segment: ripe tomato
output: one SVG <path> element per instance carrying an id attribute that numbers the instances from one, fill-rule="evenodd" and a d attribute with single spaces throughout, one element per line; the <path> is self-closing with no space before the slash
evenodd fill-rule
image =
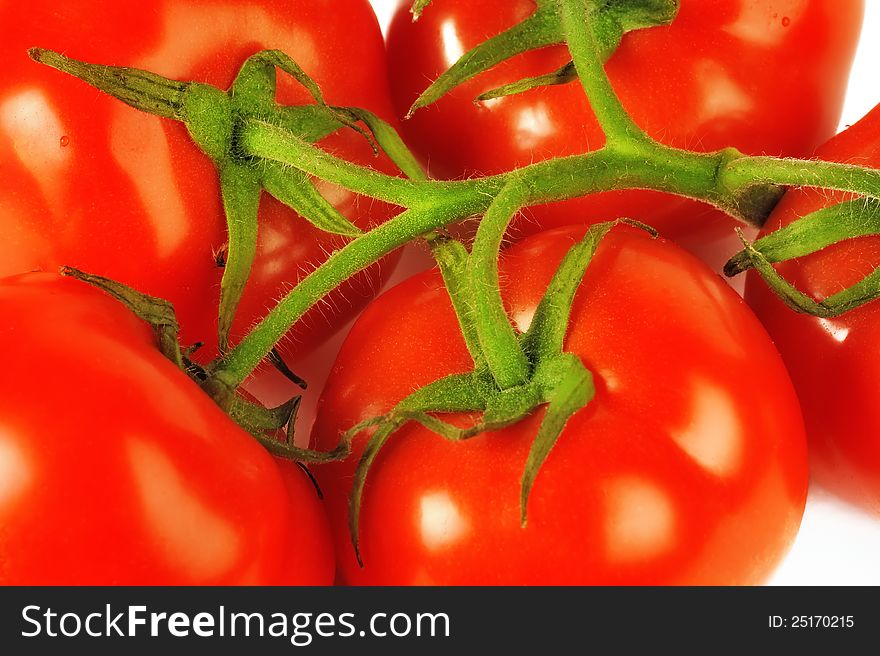
<path id="1" fill-rule="evenodd" d="M 334 568 L 335 562 L 332 537 L 326 512 L 313 482 L 294 462 L 280 458 L 274 458 L 283 479 L 292 508 L 293 520 L 290 525 L 290 532 L 287 543 L 282 552 L 285 568 L 281 583 L 288 585 L 331 585 L 334 580 Z"/>
<path id="2" fill-rule="evenodd" d="M 258 443 L 234 424 L 206 395 L 157 351 L 150 329 L 109 296 L 81 282 L 39 272 L 0 280 L 0 351 L 4 365 L 0 392 L 0 584 L 331 584 L 333 577 L 333 561 L 327 524 L 320 504 L 304 475 L 297 481 L 284 472 Z"/>
<path id="3" fill-rule="evenodd" d="M 836 130 L 863 14 L 862 0 L 682 0 L 679 15 L 671 25 L 628 33 L 606 67 L 618 95 L 638 125 L 667 145 L 709 151 L 732 145 L 750 154 L 807 156 Z M 579 83 L 546 88 L 474 105 L 476 95 L 528 76 L 550 73 L 569 60 L 564 47 L 552 47 L 518 56 L 465 83 L 433 106 L 420 110 L 403 125 L 408 142 L 440 177 L 496 173 L 554 157 L 584 153 L 605 143 Z M 403 2 L 388 31 L 389 70 L 395 107 L 401 117 L 419 94 L 465 51 L 512 26 L 534 11 L 535 0 L 434 0 L 415 24 Z M 531 209 L 532 220 L 518 223 L 520 235 L 571 222 L 574 216 L 587 223 L 625 217 L 637 218 L 693 248 L 731 232 L 731 220 L 694 202 L 647 191 L 606 193 Z"/>
<path id="4" fill-rule="evenodd" d="M 265 48 L 279 48 L 293 57 L 321 86 L 329 103 L 366 107 L 389 121 L 393 118 L 387 92 L 384 49 L 375 16 L 366 0 L 157 0 L 146 3 L 123 3 L 113 0 L 85 0 L 73 3 L 38 0 L 26 3 L 0 2 L 0 23 L 13 26 L 0 45 L 3 74 L 0 80 L 0 201 L 0 276 L 36 269 L 53 271 L 62 263 L 122 281 L 142 291 L 174 301 L 186 342 L 205 341 L 204 355 L 214 354 L 221 271 L 214 258 L 227 240 L 217 174 L 211 162 L 194 145 L 182 124 L 140 113 L 70 77 L 29 60 L 27 47 L 47 47 L 90 62 L 145 68 L 174 79 L 195 80 L 227 89 L 247 57 Z M 325 259 L 338 243 L 264 193 L 261 209 L 258 254 L 232 333 L 241 336 L 288 287 Z M 352 316 L 373 296 L 392 260 L 345 285 L 294 329 L 285 347 L 289 355 L 307 353 Z M 394 211 L 386 204 L 365 201 L 343 190 L 323 184 L 320 188 L 336 207 L 362 228 L 384 220 Z M 394 172 L 388 159 L 376 160 L 364 138 L 349 130 L 331 136 L 322 144 L 343 157 Z M 312 102 L 303 88 L 284 74 L 279 74 L 278 100 L 285 105 Z"/>
<path id="5" fill-rule="evenodd" d="M 880 413 L 874 393 L 880 374 L 880 360 L 876 346 L 880 337 L 880 304 L 873 302 L 833 319 L 822 319 L 796 313 L 786 307 L 754 273 L 749 273 L 746 285 L 746 298 L 775 341 L 788 367 L 802 403 L 811 449 L 811 467 L 817 480 L 853 501 L 880 513 Z M 779 272 L 799 289 L 821 300 L 857 282 L 880 265 L 880 238 L 867 237 L 838 244 L 812 255 L 778 265 Z M 817 151 L 818 158 L 880 168 L 880 110 L 879 106 L 858 123 L 831 140 Z M 805 189 L 788 192 L 772 215 L 765 229 L 765 234 L 812 212 L 844 200 L 845 196 Z"/>
<path id="6" fill-rule="evenodd" d="M 762 328 L 743 302 L 701 263 L 673 245 L 627 229 L 616 229 L 602 242 L 576 297 L 565 349 L 579 356 L 596 377 L 597 397 L 570 420 L 538 476 L 531 494 L 527 527 L 520 528 L 519 482 L 543 410 L 510 428 L 453 444 L 416 425 L 406 425 L 381 451 L 368 476 L 359 520 L 364 569 L 358 568 L 347 531 L 347 498 L 364 436 L 355 441 L 351 459 L 315 469 L 329 507 L 341 581 L 359 584 L 734 584 L 761 582 L 785 554 L 799 526 L 807 489 L 807 455 L 798 404 L 782 362 Z M 320 403 L 312 444 L 325 450 L 356 422 L 385 413 L 416 388 L 448 375 L 473 369 L 447 294 L 436 271 L 411 278 L 375 300 L 357 321 L 342 348 Z M 566 250 L 585 233 L 581 226 L 543 232 L 511 248 L 501 260 L 501 279 L 509 314 L 520 331 L 527 328 L 548 282 Z"/>

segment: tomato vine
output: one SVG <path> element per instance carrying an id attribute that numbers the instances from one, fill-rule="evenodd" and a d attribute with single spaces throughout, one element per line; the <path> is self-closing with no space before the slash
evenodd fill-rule
<path id="1" fill-rule="evenodd" d="M 752 226 L 761 226 L 787 186 L 808 186 L 857 194 L 872 200 L 830 209 L 791 225 L 789 231 L 811 232 L 822 220 L 863 209 L 872 217 L 880 200 L 880 171 L 839 163 L 747 156 L 732 147 L 708 154 L 662 145 L 638 127 L 619 100 L 603 66 L 625 32 L 673 21 L 679 4 L 672 0 L 540 0 L 534 13 L 517 26 L 468 53 L 417 100 L 411 111 L 417 111 L 479 72 L 523 50 L 561 43 L 568 46 L 572 64 L 548 76 L 521 81 L 502 93 L 578 79 L 605 134 L 607 143 L 598 151 L 541 162 L 503 174 L 450 182 L 427 179 L 400 137 L 377 116 L 356 108 L 329 106 L 303 70 L 283 53 L 268 50 L 248 60 L 228 94 L 208 85 L 174 82 L 154 73 L 86 64 L 40 48 L 32 50 L 32 58 L 74 75 L 141 110 L 184 122 L 196 141 L 217 165 L 231 236 L 219 320 L 221 356 L 199 371 L 198 383 L 228 412 L 240 406 L 235 391 L 306 311 L 349 277 L 406 243 L 426 236 L 439 262 L 474 363 L 473 373 L 447 377 L 414 393 L 386 415 L 352 427 L 336 451 L 314 457 L 326 459 L 344 456 L 354 435 L 368 427 L 377 427 L 357 471 L 350 529 L 357 545 L 357 518 L 361 492 L 370 464 L 389 437 L 407 421 L 419 422 L 448 439 L 458 440 L 521 420 L 542 405 L 549 409 L 534 441 L 522 479 L 521 509 L 523 522 L 533 479 L 569 417 L 593 398 L 592 375 L 562 344 L 574 291 L 609 224 L 597 225 L 565 258 L 528 333 L 518 335 L 506 313 L 499 288 L 497 259 L 509 221 L 524 207 L 610 190 L 651 189 L 707 202 Z M 348 241 L 295 287 L 238 343 L 228 344 L 229 327 L 250 268 L 256 237 L 256 199 L 264 188 L 321 229 L 345 237 Z M 366 232 L 359 231 L 319 196 L 309 176 L 403 208 L 395 218 Z M 408 177 L 396 177 L 340 159 L 313 144 L 339 128 L 354 128 L 376 142 Z M 769 263 L 804 253 L 779 246 L 780 237 L 769 237 L 747 247 L 727 268 L 731 275 L 754 266 L 784 292 Z M 788 293 L 790 305 L 817 313 L 849 309 L 880 295 L 880 283 L 873 277 L 845 292 L 838 305 L 825 307 Z M 291 109 L 274 102 L 274 69 L 291 75 L 309 90 L 316 105 Z M 482 217 L 471 252 L 438 230 L 472 216 Z M 434 413 L 481 411 L 484 419 L 471 429 L 460 429 L 437 418 Z M 813 238 L 811 249 L 866 231 L 856 219 L 831 236 Z M 295 457 L 310 457 L 289 445 L 274 444 L 274 450 Z M 248 428 L 273 427 L 279 422 L 251 418 Z M 430 9 L 429 2 L 414 2 L 414 16 Z"/>

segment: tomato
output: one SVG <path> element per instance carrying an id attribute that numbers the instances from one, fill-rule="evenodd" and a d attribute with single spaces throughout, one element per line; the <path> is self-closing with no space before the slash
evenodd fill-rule
<path id="1" fill-rule="evenodd" d="M 289 54 L 320 84 L 329 103 L 367 108 L 388 120 L 393 120 L 387 89 L 384 48 L 375 16 L 366 0 L 159 0 L 136 4 L 107 0 L 85 0 L 75 3 L 36 0 L 28 3 L 0 2 L 0 22 L 16 27 L 7 31 L 0 48 L 4 68 L 0 84 L 0 250 L 0 276 L 37 269 L 53 271 L 62 263 L 112 278 L 175 303 L 186 342 L 206 341 L 203 359 L 215 354 L 220 275 L 215 256 L 226 243 L 226 230 L 216 169 L 192 142 L 183 124 L 140 113 L 68 76 L 30 61 L 25 50 L 33 46 L 50 48 L 90 62 L 144 68 L 174 79 L 195 80 L 227 89 L 247 57 L 265 48 L 278 48 Z M 291 286 L 336 249 L 340 239 L 324 234 L 264 193 L 261 207 L 258 253 L 233 331 L 234 342 Z M 394 258 L 347 283 L 294 329 L 283 346 L 288 355 L 305 354 L 343 324 L 373 296 Z M 319 183 L 328 200 L 362 228 L 384 220 L 394 211 L 389 205 L 364 200 L 341 189 Z M 377 160 L 363 137 L 348 129 L 326 139 L 321 145 L 346 158 L 391 172 L 396 171 L 386 158 Z M 279 72 L 278 100 L 285 105 L 313 102 L 302 87 Z"/>
<path id="2" fill-rule="evenodd" d="M 234 424 L 200 389 L 157 351 L 151 330 L 114 299 L 83 283 L 39 272 L 0 280 L 0 357 L 4 366 L 0 392 L 0 584 L 330 584 L 333 577 L 333 559 L 324 511 L 307 479 L 298 472 L 281 473 L 274 459 L 252 438 Z"/>
<path id="3" fill-rule="evenodd" d="M 873 302 L 833 319 L 822 319 L 795 313 L 783 304 L 756 275 L 750 272 L 746 285 L 746 298 L 773 337 L 788 367 L 802 403 L 810 444 L 811 467 L 817 480 L 842 495 L 876 512 L 880 512 L 880 414 L 874 393 L 880 374 L 880 361 L 876 346 L 880 337 L 880 305 Z M 837 244 L 815 254 L 779 265 L 779 272 L 799 289 L 821 300 L 857 282 L 880 265 L 880 238 L 867 237 Z M 880 110 L 879 106 L 857 124 L 832 139 L 817 151 L 818 158 L 880 168 Z M 763 234 L 770 232 L 814 211 L 841 201 L 846 196 L 805 189 L 789 191 L 771 216 Z"/>
<path id="4" fill-rule="evenodd" d="M 649 135 L 671 146 L 708 151 L 734 146 L 749 154 L 807 156 L 836 130 L 863 14 L 862 0 L 682 0 L 679 15 L 671 25 L 630 32 L 607 64 L 608 74 L 627 111 Z M 477 105 L 472 100 L 482 93 L 521 78 L 553 72 L 569 59 L 565 47 L 550 47 L 515 57 L 465 83 L 434 105 L 421 110 L 403 124 L 408 143 L 426 160 L 435 176 L 455 178 L 468 175 L 496 173 L 554 157 L 583 153 L 601 146 L 605 140 L 579 84 L 543 88 Z M 535 10 L 535 0 L 434 0 L 415 24 L 402 2 L 388 33 L 389 66 L 393 100 L 401 117 L 424 89 L 466 51 L 515 24 Z M 648 191 L 609 192 L 530 209 L 530 219 L 515 225 L 519 236 L 571 222 L 573 216 L 587 223 L 625 217 L 637 218 L 706 255 L 700 246 L 731 232 L 731 220 L 692 201 Z"/>
<path id="5" fill-rule="evenodd" d="M 367 437 L 360 435 L 349 460 L 316 468 L 334 531 L 340 580 L 353 584 L 746 584 L 763 581 L 787 550 L 799 526 L 807 489 L 807 454 L 798 404 L 783 364 L 763 329 L 742 301 L 704 265 L 674 245 L 633 230 L 617 228 L 603 241 L 576 295 L 565 350 L 578 355 L 596 377 L 596 398 L 570 419 L 534 483 L 525 529 L 520 527 L 520 477 L 543 410 L 512 427 L 457 443 L 449 442 L 417 425 L 407 424 L 380 452 L 367 478 L 360 518 L 360 545 L 365 567 L 358 568 L 347 530 L 347 499 L 354 469 Z M 343 345 L 321 399 L 312 446 L 329 449 L 343 432 L 362 420 L 385 413 L 420 385 L 472 369 L 448 295 L 436 270 L 413 277 L 379 297 L 362 313 Z M 511 318 L 519 330 L 527 329 L 545 289 L 564 253 L 585 233 L 582 226 L 546 231 L 519 243 L 503 255 L 500 267 L 503 294 Z"/>
<path id="6" fill-rule="evenodd" d="M 287 585 L 332 585 L 334 578 L 334 568 L 335 562 L 332 537 L 327 516 L 322 503 L 319 499 L 319 493 L 310 477 L 302 471 L 296 463 L 282 458 L 275 458 L 275 462 L 281 474 L 293 512 L 288 543 L 281 553 L 285 566 L 282 582 Z"/>

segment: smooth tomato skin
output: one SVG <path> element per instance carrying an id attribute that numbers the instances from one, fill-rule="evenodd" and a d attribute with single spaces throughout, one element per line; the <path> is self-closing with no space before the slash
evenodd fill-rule
<path id="1" fill-rule="evenodd" d="M 292 505 L 293 517 L 288 547 L 284 556 L 287 566 L 286 585 L 302 585 L 321 586 L 333 584 L 335 575 L 335 560 L 333 542 L 328 519 L 322 502 L 319 498 L 318 491 L 305 473 L 293 462 L 280 458 L 274 458 L 280 472 Z"/>
<path id="2" fill-rule="evenodd" d="M 602 244 L 576 297 L 566 349 L 580 356 L 596 377 L 597 397 L 571 419 L 535 482 L 525 529 L 519 524 L 519 482 L 530 445 L 543 410 L 512 428 L 453 444 L 417 426 L 407 425 L 382 449 L 367 479 L 360 523 L 364 569 L 357 566 L 347 532 L 347 502 L 353 471 L 366 438 L 359 436 L 350 460 L 314 469 L 326 498 L 335 540 L 340 581 L 350 584 L 746 584 L 763 581 L 786 552 L 800 524 L 807 488 L 807 455 L 798 404 L 783 364 L 763 329 L 742 301 L 701 263 L 672 244 L 626 229 L 615 229 Z M 361 420 L 383 413 L 419 386 L 472 367 L 446 293 L 436 271 L 409 278 L 373 302 L 358 319 L 341 350 L 321 399 L 312 446 L 330 449 L 342 432 Z M 583 226 L 545 231 L 512 247 L 501 259 L 501 279 L 509 315 L 524 329 L 564 252 L 585 232 Z M 763 393 L 753 394 L 758 381 Z"/>
<path id="3" fill-rule="evenodd" d="M 4 370 L 0 392 L 0 582 L 5 585 L 123 584 L 127 585 L 280 584 L 331 584 L 334 567 L 327 526 L 319 501 L 304 476 L 299 488 L 258 443 L 233 423 L 214 403 L 157 351 L 150 329 L 113 299 L 86 284 L 40 272 L 0 280 L 0 340 Z"/>
<path id="4" fill-rule="evenodd" d="M 217 311 L 221 274 L 214 257 L 227 240 L 216 169 L 191 141 L 183 124 L 143 114 L 69 76 L 30 61 L 25 50 L 33 46 L 47 47 L 90 62 L 145 68 L 174 79 L 195 80 L 227 89 L 246 58 L 264 48 L 279 48 L 293 57 L 320 85 L 330 103 L 365 107 L 393 121 L 387 87 L 384 48 L 375 16 L 366 0 L 159 0 L 138 4 L 96 0 L 68 3 L 40 0 L 23 4 L 0 1 L 0 23 L 13 26 L 0 45 L 4 71 L 0 84 L 0 227 L 5 237 L 0 247 L 0 276 L 38 269 L 54 272 L 62 263 L 116 279 L 145 292 L 173 301 L 178 312 L 185 342 L 205 341 L 204 360 L 216 353 Z M 340 240 L 321 232 L 265 194 L 261 205 L 258 256 L 233 329 L 234 339 L 244 334 L 290 286 L 325 259 Z M 394 257 L 343 286 L 322 309 L 311 312 L 282 345 L 288 355 L 306 354 L 358 311 L 373 296 Z M 361 228 L 386 220 L 395 210 L 380 202 L 366 202 L 341 189 L 325 187 L 327 197 Z M 363 137 L 345 130 L 322 143 L 340 156 L 390 172 L 396 171 L 387 158 L 376 159 Z M 284 74 L 279 74 L 279 103 L 302 104 L 312 102 L 304 90 Z"/>
<path id="5" fill-rule="evenodd" d="M 671 25 L 628 33 L 606 67 L 616 92 L 636 123 L 655 139 L 672 146 L 705 151 L 734 146 L 749 154 L 807 156 L 836 131 L 864 11 L 862 0 L 682 0 L 679 15 Z M 452 178 L 497 173 L 554 157 L 579 154 L 602 147 L 605 139 L 589 107 L 582 87 L 576 83 L 537 90 L 476 105 L 472 101 L 481 93 L 521 78 L 551 72 L 569 59 L 564 47 L 552 47 L 521 55 L 474 78 L 402 124 L 408 142 L 427 162 L 435 176 Z M 401 117 L 420 93 L 465 51 L 515 24 L 534 10 L 534 0 L 434 0 L 416 24 L 412 22 L 407 3 L 401 3 L 388 34 L 389 67 L 393 101 Z M 692 201 L 648 191 L 610 192 L 529 209 L 531 220 L 518 222 L 516 229 L 521 236 L 576 220 L 590 223 L 624 217 L 639 219 L 695 249 L 731 231 L 732 221 L 724 215 Z"/>
<path id="6" fill-rule="evenodd" d="M 873 302 L 833 319 L 821 319 L 796 313 L 785 306 L 756 274 L 750 271 L 747 278 L 745 297 L 774 339 L 786 363 L 801 401 L 810 445 L 811 468 L 818 482 L 860 505 L 880 514 L 880 413 L 874 392 L 880 375 L 880 355 L 876 349 L 880 337 L 880 305 Z M 779 265 L 777 270 L 798 288 L 818 299 L 823 299 L 857 282 L 880 265 L 880 238 L 868 237 L 837 244 L 815 254 Z M 816 152 L 820 159 L 880 168 L 880 106 L 859 122 L 835 137 Z M 846 196 L 813 190 L 794 190 L 788 192 L 769 219 L 763 234 L 767 234 L 809 213 L 845 200 Z"/>

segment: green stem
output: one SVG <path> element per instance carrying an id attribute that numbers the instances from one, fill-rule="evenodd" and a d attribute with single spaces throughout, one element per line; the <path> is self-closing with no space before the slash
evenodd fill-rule
<path id="1" fill-rule="evenodd" d="M 468 269 L 469 253 L 462 243 L 444 234 L 432 232 L 426 238 L 441 274 L 459 323 L 466 346 L 477 370 L 484 364 L 484 360 L 475 321 L 474 301 Z"/>
<path id="2" fill-rule="evenodd" d="M 760 225 L 779 198 L 777 183 L 822 186 L 880 197 L 880 171 L 831 163 L 744 156 L 733 149 L 705 154 L 676 149 L 648 141 L 635 148 L 606 148 L 582 155 L 545 161 L 506 174 L 455 182 L 415 181 L 389 176 L 336 158 L 278 128 L 259 121 L 249 121 L 243 126 L 239 147 L 244 154 L 273 159 L 362 194 L 412 208 L 392 220 L 353 240 L 293 289 L 240 344 L 214 366 L 212 380 L 233 388 L 242 382 L 284 334 L 314 303 L 350 276 L 412 239 L 466 218 L 484 214 L 503 188 L 515 177 L 519 186 L 529 189 L 529 205 L 558 201 L 612 189 L 647 189 L 676 194 L 710 203 L 752 225 Z"/>
<path id="3" fill-rule="evenodd" d="M 648 137 L 633 121 L 619 100 L 604 69 L 604 56 L 595 28 L 598 23 L 601 3 L 594 0 L 560 0 L 559 5 L 563 30 L 574 65 L 595 116 L 603 130 L 609 144 L 625 143 L 632 145 L 648 141 Z"/>
<path id="4" fill-rule="evenodd" d="M 252 118 L 242 125 L 238 137 L 238 148 L 246 155 L 272 160 L 288 164 L 317 177 L 344 187 L 354 192 L 404 207 L 411 207 L 423 202 L 426 193 L 433 196 L 438 184 L 413 180 L 385 174 L 338 158 L 307 142 L 281 127 Z"/>
<path id="5" fill-rule="evenodd" d="M 475 205 L 484 210 L 513 175 L 532 190 L 530 202 L 536 204 L 560 201 L 599 191 L 633 188 L 651 189 L 685 196 L 710 203 L 748 224 L 760 226 L 778 199 L 778 188 L 768 180 L 757 183 L 749 177 L 739 181 L 726 175 L 724 185 L 719 184 L 720 177 L 734 161 L 747 158 L 733 149 L 705 154 L 671 148 L 649 140 L 634 148 L 607 148 L 581 155 L 543 161 L 509 173 L 468 180 L 447 182 L 403 179 L 339 159 L 269 123 L 252 120 L 246 122 L 240 132 L 238 147 L 242 154 L 277 161 L 357 193 L 407 207 L 417 207 L 427 210 L 439 205 L 447 207 L 460 206 L 459 218 L 466 218 L 468 209 Z M 594 177 L 602 167 L 602 186 L 597 186 Z M 874 172 L 879 181 L 880 173 Z"/>
<path id="6" fill-rule="evenodd" d="M 722 187 L 732 189 L 742 188 L 749 185 L 770 184 L 792 186 L 812 187 L 833 190 L 845 191 L 880 199 L 880 170 L 817 160 L 804 160 L 767 157 L 745 157 L 732 162 L 719 173 L 719 183 Z"/>
<path id="7" fill-rule="evenodd" d="M 352 241 L 299 283 L 240 343 L 214 366 L 211 380 L 232 389 L 240 385 L 283 335 L 311 306 L 350 276 L 411 240 L 465 218 L 483 214 L 498 194 L 493 188 L 508 181 L 511 175 L 491 177 L 492 187 L 485 180 L 470 182 L 448 183 L 436 190 L 435 201 L 442 200 L 444 204 L 426 205 L 422 198 L 418 209 L 411 209 Z M 550 202 L 612 188 L 650 188 L 715 201 L 715 178 L 722 155 L 701 155 L 657 146 L 645 157 L 605 149 L 581 156 L 565 158 L 537 164 L 517 172 L 521 184 L 533 191 L 529 203 Z M 383 175 L 409 191 L 432 187 L 438 183 L 408 181 Z M 320 157 L 297 165 L 310 174 L 316 174 L 314 164 L 323 161 Z M 362 169 L 372 175 L 382 176 L 369 169 Z M 357 165 L 344 165 L 360 170 Z"/>
<path id="8" fill-rule="evenodd" d="M 529 379 L 530 365 L 511 324 L 500 293 L 498 265 L 498 258 L 503 238 L 512 219 L 528 200 L 528 189 L 512 178 L 508 184 L 498 193 L 481 222 L 476 235 L 470 260 L 469 277 L 474 298 L 475 324 L 482 352 L 487 365 L 501 390 L 524 385 Z"/>
<path id="9" fill-rule="evenodd" d="M 285 297 L 266 316 L 226 357 L 222 358 L 211 368 L 211 381 L 229 389 L 237 388 L 267 355 L 288 329 L 318 301 L 348 278 L 411 240 L 454 221 L 458 216 L 446 208 L 438 207 L 431 212 L 408 210 L 351 242 L 336 252 L 323 264 L 306 277 Z"/>

